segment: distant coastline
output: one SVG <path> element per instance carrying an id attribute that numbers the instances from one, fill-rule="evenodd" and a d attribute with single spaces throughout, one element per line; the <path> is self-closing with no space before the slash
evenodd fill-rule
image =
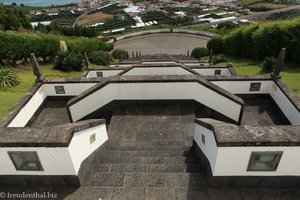
<path id="1" fill-rule="evenodd" d="M 83 1 L 81 0 L 0 0 L 0 3 L 2 3 L 6 5 L 11 5 L 12 3 L 16 3 L 17 5 L 24 4 L 26 6 L 38 6 L 36 7 L 44 6 L 59 5 L 63 5 L 73 3 L 78 3 Z"/>

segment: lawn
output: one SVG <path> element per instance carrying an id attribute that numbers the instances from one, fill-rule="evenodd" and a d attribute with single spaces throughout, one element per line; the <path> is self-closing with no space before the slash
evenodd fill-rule
<path id="1" fill-rule="evenodd" d="M 261 62 L 245 59 L 228 58 L 233 65 L 238 75 L 254 75 L 263 74 L 261 64 Z M 285 82 L 291 88 L 292 88 L 295 93 L 300 97 L 300 69 L 299 65 L 291 64 L 286 64 L 281 74 L 284 83 Z M 223 64 L 222 63 L 218 65 L 225 65 Z"/>
<path id="2" fill-rule="evenodd" d="M 26 66 L 21 66 L 16 69 L 15 70 L 20 78 L 21 82 L 18 86 L 9 89 L 5 92 L 0 92 L 0 119 L 12 108 L 21 97 L 25 94 L 35 81 L 35 76 L 34 76 L 30 65 Z M 71 72 L 67 73 L 52 69 L 52 65 L 42 65 L 42 69 L 45 76 L 48 77 L 78 77 L 83 73 L 81 72 Z"/>

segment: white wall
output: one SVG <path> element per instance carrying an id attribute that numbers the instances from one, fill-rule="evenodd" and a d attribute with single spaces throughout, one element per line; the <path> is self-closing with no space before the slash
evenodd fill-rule
<path id="1" fill-rule="evenodd" d="M 189 100 L 193 99 L 223 114 L 236 121 L 238 121 L 240 113 L 241 107 L 239 104 L 200 84 L 195 82 L 166 82 L 164 83 L 113 83 L 109 84 L 77 102 L 69 107 L 73 121 L 77 121 L 88 114 L 100 108 L 111 101 L 116 100 L 167 100 L 169 99 L 180 100 L 184 99 Z"/>
<path id="2" fill-rule="evenodd" d="M 192 73 L 181 67 L 147 67 L 143 68 L 137 67 L 138 68 L 133 68 L 127 72 L 123 74 L 122 75 L 122 76 L 137 75 L 188 75 L 192 74 Z"/>
<path id="3" fill-rule="evenodd" d="M 300 113 L 298 110 L 291 102 L 278 86 L 277 86 L 274 82 L 270 91 L 270 94 L 276 103 L 283 112 L 289 121 L 294 125 L 300 125 Z"/>
<path id="4" fill-rule="evenodd" d="M 291 124 L 296 125 L 300 125 L 300 113 L 298 110 L 291 102 L 277 85 L 271 80 L 269 81 L 212 81 L 212 83 L 217 85 L 222 88 L 234 94 L 270 94 L 270 95 L 284 114 L 290 122 Z M 250 86 L 251 82 L 261 82 L 261 86 L 260 91 L 249 91 Z"/>
<path id="5" fill-rule="evenodd" d="M 198 67 L 209 66 L 209 63 L 184 63 L 185 66 L 194 67 Z"/>
<path id="6" fill-rule="evenodd" d="M 70 154 L 76 174 L 78 174 L 79 169 L 82 162 L 85 159 L 90 155 L 106 141 L 108 140 L 108 137 L 105 124 L 103 124 L 98 126 L 78 132 L 75 133 L 68 148 L 68 150 Z M 90 136 L 95 133 L 96 137 L 96 139 L 94 143 L 90 144 Z"/>
<path id="7" fill-rule="evenodd" d="M 19 112 L 16 117 L 12 120 L 8 126 L 9 127 L 24 127 L 28 122 L 39 107 L 43 102 L 47 96 L 47 95 L 42 85 L 39 89 L 32 97 L 28 102 Z"/>
<path id="8" fill-rule="evenodd" d="M 285 147 L 281 146 L 282 147 L 219 147 L 218 150 L 217 160 L 214 172 L 214 176 L 289 176 L 287 175 L 294 176 L 300 176 L 300 161 L 299 157 L 300 153 L 300 147 L 295 147 L 289 146 Z M 283 153 L 277 169 L 276 171 L 272 171 L 268 172 L 267 171 L 261 172 L 253 171 L 247 172 L 248 163 L 250 158 L 251 152 L 255 151 L 264 151 L 262 152 L 271 151 L 283 151 Z"/>
<path id="9" fill-rule="evenodd" d="M 116 75 L 124 70 L 119 70 L 115 69 L 117 70 L 97 70 L 89 71 L 89 72 L 86 77 L 97 77 L 97 72 L 101 72 L 103 73 L 103 77 L 107 77 Z"/>
<path id="10" fill-rule="evenodd" d="M 46 98 L 48 96 L 74 96 L 80 94 L 97 83 L 69 83 L 67 84 L 43 84 L 39 89 L 26 104 L 19 112 L 16 116 L 10 123 L 7 127 L 24 127 L 28 122 L 43 102 Z M 54 87 L 54 86 L 58 85 L 64 85 L 66 94 L 56 94 Z"/>
<path id="11" fill-rule="evenodd" d="M 300 161 L 299 157 L 300 153 L 300 146 L 270 146 L 258 147 L 254 146 L 240 147 L 217 147 L 214 135 L 212 131 L 198 124 L 195 124 L 195 132 L 194 139 L 202 151 L 209 161 L 211 166 L 212 172 L 214 176 L 300 176 Z M 280 161 L 276 171 L 247 171 L 247 169 L 251 154 L 251 152 L 267 152 L 269 151 L 282 151 L 283 153 Z M 205 134 L 205 146 L 201 141 L 201 134 Z"/>
<path id="12" fill-rule="evenodd" d="M 215 84 L 231 93 L 236 94 L 267 94 L 269 93 L 273 83 L 273 81 L 261 81 L 257 80 L 259 81 L 211 81 L 211 83 Z M 255 83 L 257 82 L 261 82 L 261 84 L 260 91 L 249 91 L 250 85 L 251 83 Z"/>
<path id="13" fill-rule="evenodd" d="M 226 76 L 231 75 L 230 70 L 229 72 L 228 68 L 198 68 L 196 69 L 192 69 L 195 71 L 201 74 L 201 75 L 208 76 L 215 75 L 215 70 L 221 70 L 221 74 L 219 75 L 223 75 Z"/>
<path id="14" fill-rule="evenodd" d="M 195 123 L 195 128 L 194 139 L 208 160 L 210 164 L 212 172 L 213 174 L 215 167 L 218 149 L 216 144 L 214 136 L 212 131 L 200 125 Z M 201 140 L 202 134 L 205 136 L 205 144 L 203 144 Z"/>
<path id="15" fill-rule="evenodd" d="M 145 61 L 140 64 L 176 64 L 176 62 L 174 61 Z"/>
<path id="16" fill-rule="evenodd" d="M 97 83 L 60 83 L 58 84 L 44 84 L 43 87 L 45 92 L 47 96 L 75 96 L 83 92 L 96 84 Z M 56 94 L 55 87 L 56 86 L 64 86 L 66 94 Z"/>
<path id="17" fill-rule="evenodd" d="M 0 150 L 0 156 L 1 160 L 0 165 L 0 175 L 76 175 L 74 167 L 72 162 L 67 148 L 59 147 L 61 148 L 48 147 L 50 148 L 40 147 L 9 147 L 5 148 L 1 147 Z M 7 152 L 9 151 L 36 151 L 39 157 L 42 166 L 45 171 L 17 171 L 14 165 Z"/>

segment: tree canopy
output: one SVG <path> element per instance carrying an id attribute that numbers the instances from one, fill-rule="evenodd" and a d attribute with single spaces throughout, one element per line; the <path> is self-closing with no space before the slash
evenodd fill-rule
<path id="1" fill-rule="evenodd" d="M 0 30 L 12 30 L 16 31 L 20 29 L 21 28 L 30 29 L 32 28 L 30 23 L 28 19 L 24 13 L 22 11 L 15 8 L 7 7 L 3 5 L 0 4 Z"/>

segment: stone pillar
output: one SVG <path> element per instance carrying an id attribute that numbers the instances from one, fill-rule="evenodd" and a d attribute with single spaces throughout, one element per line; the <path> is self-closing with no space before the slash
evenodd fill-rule
<path id="1" fill-rule="evenodd" d="M 89 70 L 90 63 L 86 52 L 84 52 L 84 58 L 85 70 Z"/>
<path id="2" fill-rule="evenodd" d="M 213 63 L 213 49 L 210 49 L 209 56 L 209 64 L 212 65 Z"/>
<path id="3" fill-rule="evenodd" d="M 43 82 L 44 77 L 43 76 L 42 70 L 36 58 L 34 53 L 31 53 L 30 55 L 32 67 L 33 67 L 33 71 L 34 75 L 38 78 L 36 78 L 36 82 Z"/>
<path id="4" fill-rule="evenodd" d="M 274 71 L 272 75 L 272 77 L 276 80 L 280 79 L 281 78 L 280 73 L 282 71 L 284 63 L 285 55 L 285 53 L 286 49 L 284 48 L 282 48 L 279 54 L 275 64 L 274 67 Z"/>
<path id="5" fill-rule="evenodd" d="M 134 52 L 132 50 L 132 58 L 134 58 Z"/>

